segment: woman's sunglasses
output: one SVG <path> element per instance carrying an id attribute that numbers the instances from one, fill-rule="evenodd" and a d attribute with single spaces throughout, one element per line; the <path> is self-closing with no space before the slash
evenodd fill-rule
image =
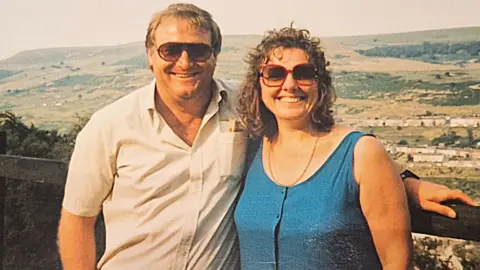
<path id="1" fill-rule="evenodd" d="M 314 65 L 310 64 L 302 64 L 296 65 L 293 69 L 289 70 L 282 66 L 271 64 L 267 64 L 269 65 L 264 65 L 261 69 L 260 75 L 264 84 L 270 87 L 276 87 L 281 86 L 290 72 L 294 78 L 299 86 L 310 86 L 316 83 L 317 79 L 317 70 Z"/>
<path id="2" fill-rule="evenodd" d="M 170 62 L 174 62 L 178 60 L 184 51 L 186 51 L 190 60 L 197 62 L 204 62 L 208 60 L 213 52 L 213 50 L 208 44 L 200 43 L 178 43 L 171 42 L 160 45 L 157 50 L 159 56 L 164 60 Z"/>

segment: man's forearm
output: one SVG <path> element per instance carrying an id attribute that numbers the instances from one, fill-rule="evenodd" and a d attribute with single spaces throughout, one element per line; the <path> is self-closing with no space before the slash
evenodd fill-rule
<path id="1" fill-rule="evenodd" d="M 407 196 L 410 198 L 412 192 L 413 192 L 409 187 L 410 183 L 408 182 L 414 180 L 412 181 L 420 180 L 410 177 L 406 177 L 402 176 L 402 173 L 404 173 L 406 170 L 405 166 L 402 165 L 395 161 L 393 161 L 395 169 L 397 173 L 403 177 L 402 178 L 403 182 L 406 188 Z"/>
<path id="2" fill-rule="evenodd" d="M 409 206 L 410 205 L 417 205 L 419 204 L 418 183 L 422 181 L 418 181 L 420 180 L 415 178 L 409 177 L 404 177 L 404 175 L 402 175 L 406 168 L 402 165 L 395 161 L 393 161 L 396 172 L 401 176 L 405 189 L 407 196 Z"/>
<path id="3" fill-rule="evenodd" d="M 88 220 L 82 221 L 76 220 L 72 220 L 72 218 L 62 218 L 59 228 L 58 237 L 58 243 L 60 256 L 63 267 L 66 270 L 92 270 L 96 269 L 96 253 L 94 229 L 94 221 Z"/>
<path id="4" fill-rule="evenodd" d="M 399 175 L 400 174 L 405 170 L 405 167 L 392 159 L 392 160 L 394 164 L 395 169 Z"/>

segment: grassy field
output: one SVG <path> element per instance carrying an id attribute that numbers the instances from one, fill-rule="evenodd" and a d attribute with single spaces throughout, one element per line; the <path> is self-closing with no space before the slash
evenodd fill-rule
<path id="1" fill-rule="evenodd" d="M 338 96 L 342 98 L 379 100 L 392 99 L 400 102 L 405 101 L 414 101 L 427 104 L 447 106 L 480 105 L 480 90 L 475 89 L 475 86 L 480 85 L 480 79 L 474 79 L 472 74 L 465 72 L 458 74 L 453 71 L 447 72 L 435 73 L 427 72 L 423 73 L 417 72 L 411 77 L 405 72 L 399 74 L 354 72 L 343 72 L 334 74 L 335 80 L 335 86 Z M 471 72 L 475 74 L 478 72 Z"/>
<path id="2" fill-rule="evenodd" d="M 453 117 L 472 115 L 479 112 L 478 106 L 480 102 L 480 90 L 474 89 L 476 85 L 480 85 L 480 79 L 474 80 L 480 71 L 469 71 L 451 70 L 446 74 L 442 71 L 440 79 L 436 78 L 437 72 L 401 72 L 392 74 L 388 73 L 346 72 L 334 73 L 334 85 L 339 98 L 337 104 L 337 113 L 343 118 L 362 118 L 379 116 L 392 117 L 400 117 L 421 115 L 428 111 Z M 91 73 L 76 74 L 54 79 L 44 84 L 0 92 L 0 110 L 11 110 L 24 117 L 24 120 L 34 122 L 37 126 L 61 128 L 71 122 L 76 113 L 87 115 L 133 90 L 150 82 L 151 76 L 147 71 L 131 70 L 130 72 L 113 75 L 103 75 Z M 229 61 L 219 62 L 218 77 L 228 79 L 241 79 L 244 73 L 243 67 L 236 67 L 237 61 Z M 396 106 L 397 110 L 390 110 L 391 106 Z"/>

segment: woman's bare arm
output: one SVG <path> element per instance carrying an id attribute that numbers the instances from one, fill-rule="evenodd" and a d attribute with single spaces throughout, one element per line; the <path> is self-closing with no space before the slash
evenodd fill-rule
<path id="1" fill-rule="evenodd" d="M 394 163 L 379 141 L 373 137 L 365 136 L 360 139 L 355 148 L 354 161 L 354 174 L 359 186 L 361 207 L 370 228 L 375 246 L 384 269 L 411 269 L 412 265 L 412 243 L 410 223 L 410 217 L 405 189 Z"/>

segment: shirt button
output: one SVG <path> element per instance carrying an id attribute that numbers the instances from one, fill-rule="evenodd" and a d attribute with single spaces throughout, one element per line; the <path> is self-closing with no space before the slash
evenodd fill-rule
<path id="1" fill-rule="evenodd" d="M 278 214 L 277 212 L 276 218 L 278 219 L 280 216 L 279 212 Z"/>

